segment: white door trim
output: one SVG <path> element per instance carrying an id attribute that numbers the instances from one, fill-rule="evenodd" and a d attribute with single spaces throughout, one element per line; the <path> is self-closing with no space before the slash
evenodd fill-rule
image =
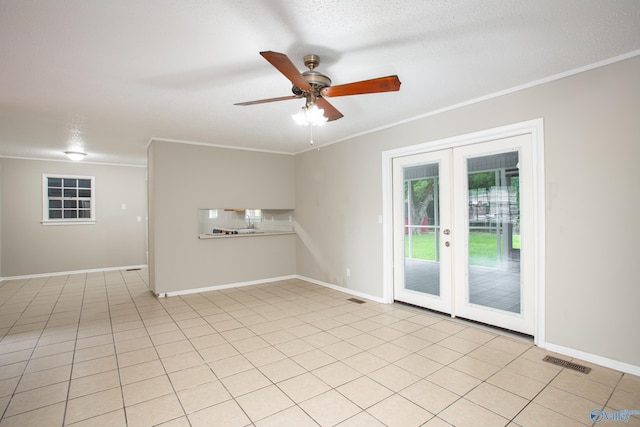
<path id="1" fill-rule="evenodd" d="M 394 278 L 393 269 L 394 250 L 393 239 L 393 186 L 392 165 L 393 159 L 397 157 L 485 142 L 498 139 L 527 134 L 531 135 L 533 146 L 533 182 L 534 204 L 533 221 L 536 232 L 533 240 L 534 254 L 535 300 L 535 316 L 534 339 L 536 345 L 544 347 L 545 341 L 545 201 L 544 150 L 544 137 L 543 118 L 532 120 L 481 131 L 394 149 L 382 152 L 382 193 L 383 271 L 383 300 L 387 303 L 393 303 L 393 282 Z"/>

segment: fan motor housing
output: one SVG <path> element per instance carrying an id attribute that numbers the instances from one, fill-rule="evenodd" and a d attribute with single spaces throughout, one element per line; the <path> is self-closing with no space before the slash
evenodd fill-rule
<path id="1" fill-rule="evenodd" d="M 314 70 L 309 70 L 311 71 L 306 71 L 302 73 L 303 77 L 308 81 L 310 85 L 319 89 L 326 87 L 331 85 L 331 81 L 330 78 Z"/>
<path id="2" fill-rule="evenodd" d="M 304 65 L 310 69 L 302 73 L 302 75 L 314 90 L 318 92 L 322 89 L 331 85 L 331 79 L 325 75 L 315 70 L 315 68 L 320 64 L 320 57 L 317 55 L 311 54 L 304 57 Z M 307 92 L 293 85 L 292 91 L 296 96 L 300 96 Z"/>
<path id="3" fill-rule="evenodd" d="M 331 86 L 331 82 L 330 78 L 316 71 L 310 70 L 302 73 L 303 77 L 307 80 L 311 87 L 319 91 L 325 87 Z M 305 91 L 293 85 L 292 91 L 297 97 L 305 93 Z"/>

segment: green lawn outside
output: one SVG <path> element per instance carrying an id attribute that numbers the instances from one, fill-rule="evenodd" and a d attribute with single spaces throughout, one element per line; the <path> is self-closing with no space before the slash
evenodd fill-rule
<path id="1" fill-rule="evenodd" d="M 471 232 L 469 236 L 469 243 L 470 247 L 469 260 L 471 265 L 478 265 L 492 267 L 496 267 L 496 256 L 497 252 L 496 237 L 495 233 L 481 232 Z M 412 236 L 413 249 L 412 258 L 416 259 L 435 260 L 435 232 L 428 232 L 423 234 L 416 234 Z M 520 235 L 513 235 L 513 244 L 514 248 L 520 248 Z M 409 241 L 408 236 L 405 236 L 405 254 L 408 256 Z"/>

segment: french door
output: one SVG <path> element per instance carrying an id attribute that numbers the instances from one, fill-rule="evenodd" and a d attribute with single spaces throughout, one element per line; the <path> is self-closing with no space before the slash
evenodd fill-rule
<path id="1" fill-rule="evenodd" d="M 534 332 L 534 301 L 535 287 L 533 269 L 533 210 L 532 147 L 531 134 L 393 158 L 394 299 L 457 316 L 529 334 Z"/>

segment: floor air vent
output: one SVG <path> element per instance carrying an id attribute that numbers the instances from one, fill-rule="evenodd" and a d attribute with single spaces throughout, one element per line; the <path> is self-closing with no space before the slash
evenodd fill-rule
<path id="1" fill-rule="evenodd" d="M 351 298 L 347 299 L 348 301 L 358 304 L 364 304 L 365 302 L 365 301 L 355 298 Z"/>
<path id="2" fill-rule="evenodd" d="M 590 372 L 591 368 L 575 363 L 560 359 L 548 355 L 542 359 L 544 361 L 566 368 L 578 371 L 587 374 Z"/>

